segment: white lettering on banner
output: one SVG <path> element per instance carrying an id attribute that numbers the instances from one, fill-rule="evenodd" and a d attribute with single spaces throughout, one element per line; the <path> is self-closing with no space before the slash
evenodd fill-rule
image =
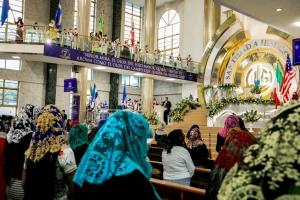
<path id="1" fill-rule="evenodd" d="M 247 52 L 256 48 L 270 48 L 275 50 L 278 52 L 285 58 L 286 54 L 287 53 L 291 54 L 291 50 L 283 43 L 279 41 L 268 39 L 260 39 L 256 40 L 252 40 L 247 42 L 237 50 L 235 52 L 230 59 L 225 70 L 224 78 L 223 83 L 232 83 L 233 74 L 233 70 L 241 56 Z"/>

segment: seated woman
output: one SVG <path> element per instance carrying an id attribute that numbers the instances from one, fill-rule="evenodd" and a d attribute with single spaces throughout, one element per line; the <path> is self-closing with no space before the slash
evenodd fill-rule
<path id="1" fill-rule="evenodd" d="M 201 134 L 198 128 L 195 128 L 191 130 L 190 135 L 188 139 L 189 139 L 186 145 L 187 145 L 187 148 L 190 154 L 194 164 L 197 167 L 204 167 L 206 164 L 207 159 L 209 154 L 208 151 L 208 150 L 201 137 Z"/>
<path id="2" fill-rule="evenodd" d="M 164 123 L 166 122 L 161 122 L 158 127 L 156 131 L 155 138 L 155 139 L 157 143 L 157 145 L 155 146 L 163 148 L 165 147 L 165 145 L 167 138 L 167 133 L 165 129 L 166 124 Z"/>
<path id="3" fill-rule="evenodd" d="M 164 180 L 167 181 L 176 183 L 184 185 L 190 186 L 190 182 L 191 178 L 194 174 L 195 167 L 189 153 L 184 147 L 185 146 L 184 137 L 185 137 L 181 130 L 177 129 L 169 133 L 165 147 L 165 148 L 162 153 L 162 158 L 163 166 L 164 170 L 163 175 Z"/>
<path id="4" fill-rule="evenodd" d="M 300 188 L 299 184 L 300 176 L 300 164 L 299 159 L 300 151 L 299 147 L 300 131 L 300 102 L 296 101 L 288 104 L 275 113 L 272 118 L 259 133 L 258 143 L 253 145 L 247 150 L 243 159 L 230 170 L 224 180 L 219 191 L 218 198 L 221 200 L 234 199 L 239 196 L 245 199 L 300 199 Z M 255 197 L 251 195 L 255 193 Z"/>
<path id="5" fill-rule="evenodd" d="M 229 130 L 232 128 L 236 127 L 240 127 L 239 122 L 239 120 L 237 116 L 235 115 L 229 115 L 226 119 L 224 125 L 224 126 L 220 131 L 217 136 L 217 140 L 216 149 L 217 152 L 220 152 L 223 145 L 224 145 L 225 139 L 227 135 Z"/>
<path id="6" fill-rule="evenodd" d="M 83 157 L 73 180 L 80 188 L 77 195 L 77 199 L 95 199 L 95 197 L 103 198 L 108 197 L 110 199 L 153 200 L 160 199 L 155 189 L 150 182 L 152 168 L 150 163 L 146 161 L 147 153 L 149 148 L 147 144 L 147 138 L 152 138 L 152 133 L 146 120 L 143 116 L 129 111 L 117 111 L 110 117 L 99 131 Z"/>
<path id="7" fill-rule="evenodd" d="M 70 146 L 74 153 L 76 162 L 76 165 L 79 165 L 80 162 L 88 147 L 88 129 L 85 125 L 81 124 L 74 124 L 68 136 L 68 139 Z"/>
<path id="8" fill-rule="evenodd" d="M 25 195 L 24 200 L 32 200 L 41 199 L 46 200 L 67 199 L 71 200 L 75 199 L 74 194 L 74 185 L 72 181 L 75 172 L 77 168 L 73 151 L 67 144 L 65 134 L 65 130 L 62 111 L 54 105 L 48 105 L 43 108 L 37 116 L 37 120 L 36 129 L 32 136 L 29 148 L 25 153 L 24 169 L 22 179 L 22 185 L 25 190 Z"/>
<path id="9" fill-rule="evenodd" d="M 238 128 L 232 128 L 228 133 L 226 140 L 222 149 L 219 153 L 212 168 L 208 181 L 206 189 L 206 199 L 212 200 L 216 200 L 218 192 L 222 182 L 229 170 L 233 167 L 235 163 L 239 162 L 242 158 L 245 152 L 251 145 L 256 143 L 255 137 L 250 133 L 248 131 L 244 131 Z M 227 199 L 232 199 L 231 197 Z"/>

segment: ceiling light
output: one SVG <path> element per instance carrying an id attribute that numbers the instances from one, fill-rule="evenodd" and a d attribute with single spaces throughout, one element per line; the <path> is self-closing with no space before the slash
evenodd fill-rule
<path id="1" fill-rule="evenodd" d="M 145 74 L 140 73 L 136 73 L 132 75 L 138 76 L 141 76 Z"/>
<path id="2" fill-rule="evenodd" d="M 295 22 L 294 24 L 295 26 L 299 26 L 300 28 L 300 22 Z"/>
<path id="3" fill-rule="evenodd" d="M 97 66 L 97 67 L 94 68 L 97 69 L 101 69 L 99 70 L 103 69 L 107 69 L 106 68 L 101 66 Z"/>
<path id="4" fill-rule="evenodd" d="M 172 81 L 176 79 L 170 78 L 165 80 Z"/>
<path id="5" fill-rule="evenodd" d="M 16 59 L 20 59 L 20 57 L 18 56 L 12 56 L 12 58 Z"/>
<path id="6" fill-rule="evenodd" d="M 277 8 L 276 11 L 279 11 L 277 12 L 284 10 L 281 8 Z"/>

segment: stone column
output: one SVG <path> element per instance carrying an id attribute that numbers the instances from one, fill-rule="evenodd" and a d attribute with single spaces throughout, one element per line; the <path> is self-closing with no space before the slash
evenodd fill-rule
<path id="1" fill-rule="evenodd" d="M 91 1 L 92 0 L 78 0 L 77 3 L 77 30 L 79 35 L 89 36 L 90 17 Z"/>
<path id="2" fill-rule="evenodd" d="M 119 86 L 119 81 L 120 75 L 115 73 L 110 73 L 110 84 L 109 101 L 109 108 L 112 109 L 117 109 L 117 106 L 120 105 L 120 102 L 118 102 Z"/>
<path id="3" fill-rule="evenodd" d="M 45 101 L 45 105 L 51 104 L 55 104 L 56 100 L 56 92 L 57 74 L 57 64 L 47 63 L 47 67 L 46 84 Z"/>
<path id="4" fill-rule="evenodd" d="M 220 5 L 213 2 L 213 0 L 205 0 L 204 5 L 204 18 L 205 22 L 204 41 L 204 48 L 205 48 L 209 41 L 220 25 L 220 21 L 221 7 Z"/>
<path id="5" fill-rule="evenodd" d="M 142 108 L 143 112 L 147 112 L 147 114 L 150 114 L 152 110 L 153 97 L 154 79 L 150 77 L 145 77 L 143 78 L 142 79 L 141 97 L 142 99 Z"/>
<path id="6" fill-rule="evenodd" d="M 78 66 L 78 73 L 75 74 L 75 76 L 77 79 L 77 92 L 80 96 L 80 103 L 79 120 L 82 124 L 86 118 L 86 107 L 87 89 L 87 77 L 88 71 L 87 67 L 82 66 Z"/>
<path id="7" fill-rule="evenodd" d="M 154 50 L 154 46 L 155 42 L 154 37 L 155 39 L 155 29 L 156 11 L 156 0 L 145 0 L 145 5 L 144 10 L 145 16 L 144 14 L 145 20 L 144 19 L 145 25 L 145 36 L 144 45 L 148 45 L 149 47 L 150 52 L 153 52 Z"/>

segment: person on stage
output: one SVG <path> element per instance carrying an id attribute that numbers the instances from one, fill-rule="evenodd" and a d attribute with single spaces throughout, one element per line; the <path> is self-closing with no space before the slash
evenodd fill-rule
<path id="1" fill-rule="evenodd" d="M 172 106 L 170 101 L 168 101 L 168 97 L 165 97 L 165 100 L 162 105 L 168 110 L 165 110 L 164 113 L 164 120 L 167 125 L 168 125 L 168 117 L 170 110 L 171 106 Z"/>

